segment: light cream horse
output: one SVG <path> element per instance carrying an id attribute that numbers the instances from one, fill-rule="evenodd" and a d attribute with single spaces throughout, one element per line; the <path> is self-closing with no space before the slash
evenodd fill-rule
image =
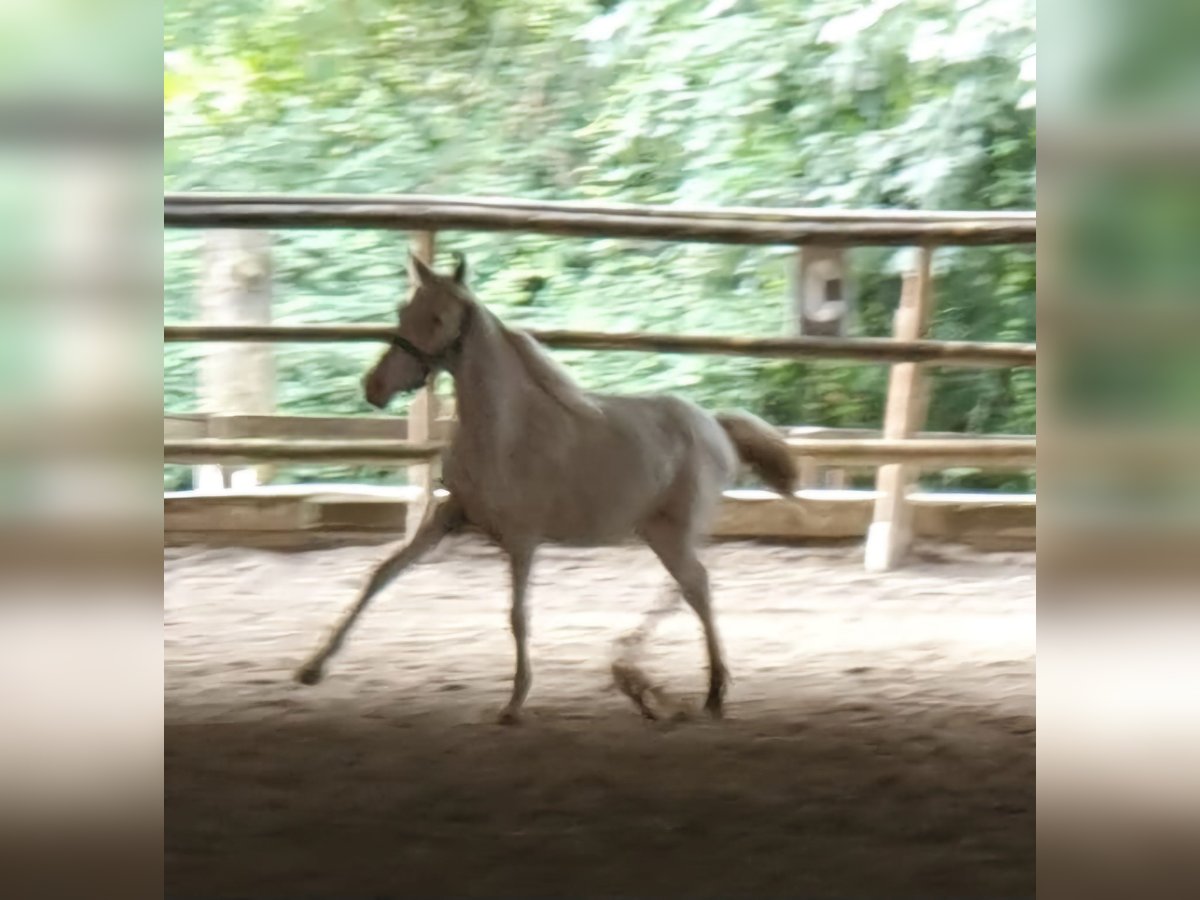
<path id="1" fill-rule="evenodd" d="M 544 542 L 584 545 L 613 544 L 635 535 L 643 539 L 663 563 L 702 622 L 711 674 L 705 707 L 713 716 L 720 716 L 727 675 L 712 609 L 707 572 L 697 556 L 723 490 L 735 476 L 739 459 L 749 465 L 772 489 L 791 497 L 797 470 L 783 438 L 766 423 L 740 411 L 713 416 L 685 400 L 666 395 L 614 396 L 585 393 L 528 335 L 508 328 L 476 300 L 465 284 L 465 263 L 459 256 L 453 276 L 443 276 L 415 257 L 410 258 L 410 296 L 400 309 L 398 335 L 364 380 L 366 399 L 381 409 L 397 394 L 422 387 L 436 370 L 447 370 L 455 380 L 459 425 L 444 458 L 443 478 L 451 497 L 431 511 L 408 543 L 375 570 L 356 603 L 346 612 L 326 642 L 296 674 L 300 683 L 314 684 L 371 598 L 448 534 L 471 525 L 495 540 L 511 563 L 511 627 L 516 647 L 516 669 L 511 697 L 500 721 L 516 722 L 532 682 L 527 647 L 526 593 L 535 549 Z"/>

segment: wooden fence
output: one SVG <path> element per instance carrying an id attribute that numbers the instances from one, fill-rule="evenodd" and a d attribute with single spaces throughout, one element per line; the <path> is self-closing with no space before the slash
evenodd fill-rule
<path id="1" fill-rule="evenodd" d="M 882 432 L 866 435 L 824 430 L 789 434 L 789 444 L 808 470 L 877 468 L 874 513 L 867 534 L 866 563 L 874 571 L 900 564 L 913 539 L 911 492 L 917 471 L 963 466 L 993 469 L 1031 469 L 1035 463 L 1034 438 L 920 434 L 928 402 L 927 367 L 1023 367 L 1037 364 L 1034 344 L 937 341 L 925 338 L 935 305 L 931 261 L 937 246 L 1031 244 L 1036 238 L 1034 213 L 948 213 L 787 209 L 702 209 L 407 195 L 362 197 L 184 194 L 165 197 L 165 224 L 170 227 L 251 231 L 285 228 L 364 228 L 415 231 L 414 253 L 433 262 L 437 229 L 516 231 L 570 236 L 792 245 L 798 249 L 876 245 L 917 247 L 916 264 L 905 276 L 892 339 L 802 336 L 767 338 L 562 331 L 531 331 L 535 339 L 552 348 L 853 360 L 892 367 Z M 231 411 L 250 415 L 169 417 L 164 427 L 164 461 L 222 466 L 290 462 L 326 462 L 410 465 L 422 500 L 408 506 L 409 525 L 433 502 L 437 459 L 453 429 L 453 417 L 438 409 L 434 392 L 420 391 L 401 430 L 393 419 L 380 432 L 378 420 L 272 416 L 244 406 Z M 164 340 L 213 342 L 225 347 L 258 347 L 277 342 L 386 342 L 394 331 L 392 324 L 276 326 L 227 309 L 204 322 L 165 325 Z M 248 270 L 262 275 L 261 259 Z"/>

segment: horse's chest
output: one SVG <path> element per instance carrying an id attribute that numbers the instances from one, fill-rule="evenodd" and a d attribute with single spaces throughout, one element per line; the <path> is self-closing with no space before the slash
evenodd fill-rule
<path id="1" fill-rule="evenodd" d="M 448 453 L 443 466 L 443 481 L 446 487 L 457 499 L 470 521 L 488 531 L 502 532 L 523 519 L 528 519 L 530 512 L 545 484 L 540 485 L 527 474 L 521 460 L 514 458 L 485 458 L 469 454 Z"/>

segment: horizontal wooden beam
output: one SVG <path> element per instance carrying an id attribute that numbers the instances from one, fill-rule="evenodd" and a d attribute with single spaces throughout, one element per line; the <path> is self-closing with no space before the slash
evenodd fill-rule
<path id="1" fill-rule="evenodd" d="M 825 337 L 745 338 L 720 336 L 590 332 L 561 330 L 532 330 L 527 333 L 546 346 L 558 349 L 601 350 L 727 355 L 767 358 L 843 359 L 884 364 L 899 362 L 924 362 L 932 365 L 964 367 L 1019 367 L 1036 365 L 1036 345 L 1031 343 L 1008 343 L 918 340 L 903 341 L 890 338 L 829 338 Z M 388 342 L 395 334 L 394 325 L 212 325 L 190 323 L 164 326 L 165 342 Z"/>
<path id="2" fill-rule="evenodd" d="M 164 440 L 164 462 L 198 464 L 218 463 L 232 465 L 268 462 L 362 464 L 401 466 L 420 463 L 437 456 L 446 446 L 444 442 L 412 442 L 397 439 L 313 440 L 250 438 Z M 902 462 L 928 469 L 962 466 L 986 468 L 1030 468 L 1036 463 L 1035 439 L 980 438 L 888 440 L 882 439 L 820 439 L 792 439 L 787 442 L 794 455 L 818 460 L 827 465 L 871 466 Z"/>
<path id="3" fill-rule="evenodd" d="M 824 220 L 811 217 L 762 221 L 741 216 L 713 218 L 676 213 L 667 206 L 653 214 L 618 211 L 590 212 L 506 207 L 460 201 L 445 203 L 424 201 L 362 202 L 361 198 L 342 202 L 298 202 L 291 200 L 248 202 L 183 202 L 167 197 L 164 204 L 164 226 L 177 228 L 328 229 L 369 229 L 415 231 L 464 230 L 536 233 L 585 238 L 618 238 L 758 245 L 793 245 L 804 244 L 882 246 L 1031 244 L 1036 241 L 1036 223 L 1028 221 L 991 221 L 969 220 L 918 221 Z"/>
<path id="4" fill-rule="evenodd" d="M 877 439 L 882 437 L 882 429 L 818 426 L 781 426 L 779 430 L 789 439 Z M 920 431 L 911 436 L 917 439 L 972 440 L 990 436 L 976 433 L 940 431 Z M 1032 439 L 1035 435 L 1025 434 L 990 435 L 991 437 L 1009 440 L 1023 440 Z"/>
<path id="5" fill-rule="evenodd" d="M 555 201 L 489 196 L 402 194 L 301 194 L 186 192 L 164 194 L 165 205 L 176 208 L 191 206 L 286 206 L 353 205 L 385 207 L 418 206 L 503 209 L 533 212 L 551 212 L 587 215 L 667 216 L 707 220 L 731 220 L 761 222 L 874 223 L 967 223 L 1017 225 L 1033 229 L 1036 224 L 1036 211 L 947 211 L 880 209 L 833 209 L 817 207 L 701 207 L 681 205 L 655 205 L 602 201 Z"/>
<path id="6" fill-rule="evenodd" d="M 394 542 L 405 530 L 408 504 L 419 497 L 416 489 L 330 485 L 299 485 L 207 494 L 188 492 L 168 494 L 164 499 L 164 541 L 172 545 L 199 543 L 300 548 L 330 544 Z M 736 491 L 725 493 L 714 524 L 714 536 L 721 538 L 793 540 L 861 540 L 871 519 L 874 491 L 806 491 L 789 501 L 764 492 Z M 916 534 L 923 539 L 964 543 L 984 549 L 1033 550 L 1036 533 L 1036 500 L 1030 495 L 912 494 Z"/>
<path id="7" fill-rule="evenodd" d="M 164 440 L 190 440 L 206 438 L 252 438 L 271 439 L 404 440 L 408 438 L 408 421 L 405 417 L 373 415 L 346 416 L 219 414 L 166 414 L 164 418 Z M 448 418 L 436 421 L 437 430 L 434 437 L 446 440 L 452 433 L 454 422 Z"/>
<path id="8" fill-rule="evenodd" d="M 186 413 L 164 413 L 163 432 L 165 440 L 188 440 L 204 438 L 335 439 L 341 440 L 358 439 L 400 440 L 408 437 L 407 419 L 402 416 L 372 414 L 330 416 L 274 414 L 265 415 Z M 779 429 L 787 438 L 805 440 L 877 439 L 882 436 L 880 429 L 813 426 L 784 426 Z M 978 440 L 982 435 L 956 432 L 921 432 L 913 436 L 918 439 L 959 440 Z M 449 438 L 456 423 L 449 417 L 438 420 L 440 440 Z M 1008 435 L 1004 440 L 1029 440 L 1033 435 Z"/>
<path id="9" fill-rule="evenodd" d="M 792 439 L 787 442 L 795 455 L 816 460 L 826 465 L 872 466 L 902 463 L 925 469 L 956 467 L 975 467 L 991 469 L 1027 469 L 1036 466 L 1036 440 L 1032 438 L 1017 439 L 961 436 L 951 439 L 840 439 L 834 438 Z"/>
<path id="10" fill-rule="evenodd" d="M 164 463 L 245 465 L 264 462 L 317 463 L 353 463 L 403 466 L 427 461 L 438 456 L 446 446 L 441 442 L 416 443 L 400 440 L 309 440 L 231 439 L 208 438 L 202 439 L 164 441 Z"/>

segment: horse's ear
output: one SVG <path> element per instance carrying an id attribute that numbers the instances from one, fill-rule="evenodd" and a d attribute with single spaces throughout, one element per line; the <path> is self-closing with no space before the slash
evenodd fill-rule
<path id="1" fill-rule="evenodd" d="M 410 277 L 416 285 L 429 284 L 434 281 L 435 275 L 431 267 L 422 260 L 415 254 L 410 251 L 408 256 Z"/>
<path id="2" fill-rule="evenodd" d="M 454 252 L 455 267 L 453 273 L 453 279 L 456 284 L 465 285 L 468 270 L 465 256 L 460 252 Z"/>

